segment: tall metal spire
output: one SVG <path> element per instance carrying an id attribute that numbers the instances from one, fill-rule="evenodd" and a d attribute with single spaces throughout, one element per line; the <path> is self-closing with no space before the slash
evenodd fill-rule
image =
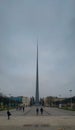
<path id="1" fill-rule="evenodd" d="M 35 104 L 38 105 L 39 105 L 39 81 L 38 68 L 38 40 L 37 43 L 37 55 L 36 68 L 36 91 L 35 100 Z"/>

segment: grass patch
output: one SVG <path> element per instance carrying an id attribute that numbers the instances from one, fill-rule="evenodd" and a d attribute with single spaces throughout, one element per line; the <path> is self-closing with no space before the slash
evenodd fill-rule
<path id="1" fill-rule="evenodd" d="M 0 108 L 0 111 L 4 111 L 8 109 L 9 108 Z M 16 109 L 12 107 L 10 108 L 9 109 L 9 110 Z"/>
<path id="2" fill-rule="evenodd" d="M 75 111 L 75 109 L 74 108 L 62 107 L 63 108 L 59 108 L 61 109 L 73 111 Z"/>

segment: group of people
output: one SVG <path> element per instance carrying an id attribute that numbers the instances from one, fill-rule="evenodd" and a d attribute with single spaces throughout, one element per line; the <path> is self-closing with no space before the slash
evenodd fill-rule
<path id="1" fill-rule="evenodd" d="M 43 115 L 43 108 L 41 107 L 39 111 L 39 108 L 36 108 L 36 113 L 38 116 L 40 110 L 41 115 Z"/>
<path id="2" fill-rule="evenodd" d="M 23 106 L 18 106 L 17 105 L 16 110 L 23 110 L 24 113 L 25 107 Z"/>
<path id="3" fill-rule="evenodd" d="M 43 110 L 42 106 L 39 110 L 39 108 L 36 108 L 36 113 L 38 116 L 40 110 L 41 115 L 43 115 Z M 8 121 L 10 118 L 11 114 L 8 108 L 7 113 Z M 24 107 L 22 107 L 23 111 L 24 113 Z"/>

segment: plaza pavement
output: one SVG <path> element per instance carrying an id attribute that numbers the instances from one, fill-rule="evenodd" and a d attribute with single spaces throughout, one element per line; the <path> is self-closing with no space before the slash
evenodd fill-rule
<path id="1" fill-rule="evenodd" d="M 44 108 L 44 114 L 41 116 L 39 113 L 38 117 L 35 112 L 36 107 L 35 109 L 35 107 L 30 107 L 32 108 L 26 108 L 24 114 L 21 110 L 20 112 L 15 110 L 10 111 L 13 113 L 13 114 L 10 119 L 11 120 L 7 120 L 7 116 L 5 115 L 1 115 L 0 118 L 0 130 L 22 130 L 20 129 L 25 130 L 23 129 L 30 130 L 75 130 L 75 112 L 72 112 L 58 109 L 54 108 L 56 109 L 52 108 Z M 50 116 L 51 112 L 55 112 L 55 115 L 51 115 Z M 34 116 L 33 114 L 34 111 Z M 62 114 L 59 114 L 60 113 Z"/>

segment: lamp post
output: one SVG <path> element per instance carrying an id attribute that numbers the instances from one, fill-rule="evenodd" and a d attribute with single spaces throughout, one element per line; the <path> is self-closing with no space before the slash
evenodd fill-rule
<path id="1" fill-rule="evenodd" d="M 59 108 L 61 108 L 61 95 L 60 93 L 59 98 L 60 103 L 59 104 Z"/>
<path id="2" fill-rule="evenodd" d="M 71 104 L 71 110 L 72 108 L 72 90 L 70 88 L 69 92 L 70 92 Z"/>
<path id="3" fill-rule="evenodd" d="M 11 104 L 10 100 L 11 94 L 9 94 L 9 109 L 11 105 L 10 102 Z"/>

